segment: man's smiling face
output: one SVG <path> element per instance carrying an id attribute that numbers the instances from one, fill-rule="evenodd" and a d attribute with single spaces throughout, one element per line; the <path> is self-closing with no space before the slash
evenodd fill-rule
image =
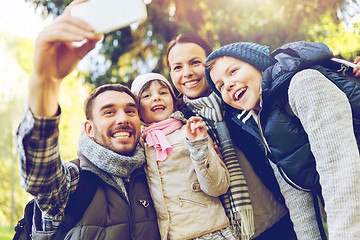
<path id="1" fill-rule="evenodd" d="M 135 148 L 139 140 L 140 134 L 140 120 L 136 103 L 132 97 L 126 93 L 111 90 L 100 93 L 94 100 L 92 111 L 92 119 L 85 122 L 85 128 L 86 134 L 96 142 L 104 147 L 120 154 L 127 155 L 131 154 Z"/>

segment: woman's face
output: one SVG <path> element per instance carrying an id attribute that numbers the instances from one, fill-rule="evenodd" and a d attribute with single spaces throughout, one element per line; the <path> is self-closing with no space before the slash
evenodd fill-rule
<path id="1" fill-rule="evenodd" d="M 259 110 L 260 106 L 259 102 L 260 98 L 260 92 L 262 80 L 262 73 L 251 65 L 240 60 L 230 57 L 223 57 L 216 60 L 210 72 L 211 78 L 217 90 L 220 92 L 223 99 L 226 103 L 235 108 L 249 111 L 250 110 Z"/>
<path id="2" fill-rule="evenodd" d="M 211 90 L 206 80 L 205 75 L 205 69 L 203 64 L 205 63 L 207 57 L 204 49 L 198 45 L 194 43 L 177 43 L 170 51 L 168 57 L 170 68 L 170 75 L 175 87 L 178 91 L 186 96 L 190 99 L 197 99 L 195 98 L 210 96 Z"/>

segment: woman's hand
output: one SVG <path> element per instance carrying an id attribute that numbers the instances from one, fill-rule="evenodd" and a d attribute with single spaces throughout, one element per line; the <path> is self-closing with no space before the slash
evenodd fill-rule
<path id="1" fill-rule="evenodd" d="M 354 63 L 356 64 L 355 68 L 353 70 L 354 75 L 355 73 L 355 77 L 356 77 L 360 76 L 360 56 L 357 56 L 355 59 Z"/>

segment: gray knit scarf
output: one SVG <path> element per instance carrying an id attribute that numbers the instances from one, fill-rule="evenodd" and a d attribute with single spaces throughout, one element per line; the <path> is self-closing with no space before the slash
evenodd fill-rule
<path id="1" fill-rule="evenodd" d="M 185 104 L 196 114 L 201 116 L 206 120 L 214 123 L 215 129 L 210 123 L 206 124 L 209 129 L 208 130 L 217 133 L 218 139 L 214 139 L 219 146 L 223 159 L 223 161 L 229 171 L 230 179 L 230 186 L 228 192 L 221 197 L 225 210 L 238 236 L 241 236 L 241 240 L 249 240 L 254 233 L 254 222 L 253 211 L 250 198 L 248 191 L 247 183 L 240 165 L 234 148 L 230 136 L 226 123 L 223 120 L 223 111 L 221 99 L 214 93 L 209 96 L 191 100 L 184 96 L 183 97 Z"/>
<path id="2" fill-rule="evenodd" d="M 127 192 L 124 183 L 124 178 L 129 177 L 132 172 L 137 169 L 143 166 L 145 162 L 145 156 L 144 149 L 137 145 L 133 155 L 129 156 L 121 155 L 98 144 L 90 138 L 83 132 L 82 132 L 79 139 L 79 150 L 80 154 L 84 155 L 90 162 L 100 169 L 106 173 L 110 175 L 117 185 L 121 190 L 126 198 L 128 199 Z"/>

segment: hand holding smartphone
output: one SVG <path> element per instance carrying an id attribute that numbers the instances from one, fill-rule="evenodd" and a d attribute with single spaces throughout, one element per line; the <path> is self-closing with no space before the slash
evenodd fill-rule
<path id="1" fill-rule="evenodd" d="M 116 30 L 129 25 L 132 23 L 144 20 L 147 16 L 146 8 L 145 3 L 141 0 L 91 0 L 75 5 L 71 10 L 71 15 L 79 18 L 85 21 L 91 25 L 95 29 L 95 33 L 99 34 L 106 33 Z"/>

